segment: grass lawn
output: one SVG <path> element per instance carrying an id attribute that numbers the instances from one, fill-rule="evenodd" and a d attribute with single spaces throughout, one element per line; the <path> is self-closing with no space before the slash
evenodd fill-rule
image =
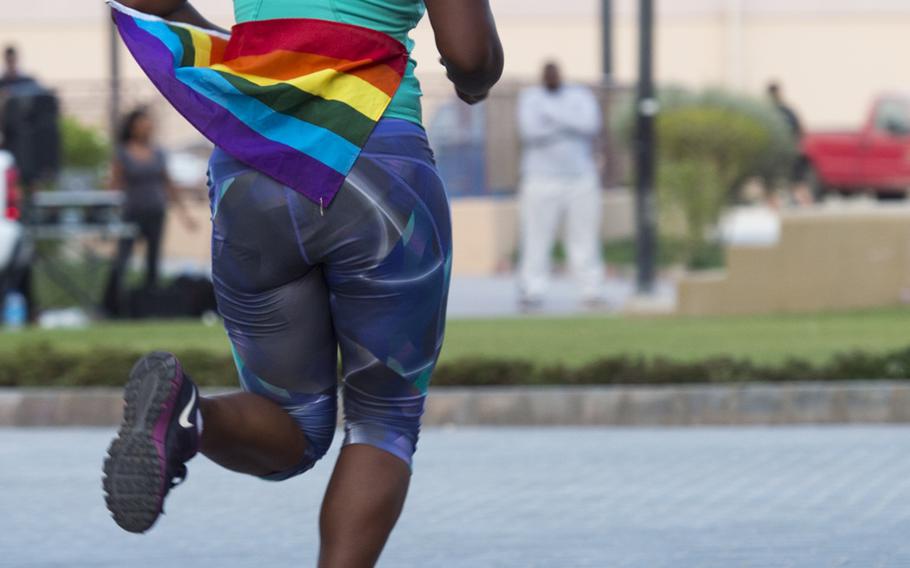
<path id="1" fill-rule="evenodd" d="M 770 316 L 756 317 L 631 319 L 619 318 L 539 318 L 484 320 L 454 320 L 449 323 L 443 361 L 470 357 L 529 360 L 539 364 L 580 365 L 602 357 L 621 354 L 648 354 L 689 361 L 713 355 L 727 355 L 749 358 L 758 363 L 777 363 L 793 356 L 820 363 L 835 353 L 858 349 L 877 352 L 910 346 L 910 310 L 894 309 L 808 316 Z M 32 330 L 0 333 L 0 356 L 29 343 L 48 343 L 60 350 L 86 350 L 96 346 L 120 347 L 135 350 L 199 348 L 227 353 L 229 347 L 221 326 L 208 327 L 196 322 L 169 322 L 101 324 L 82 330 Z"/>

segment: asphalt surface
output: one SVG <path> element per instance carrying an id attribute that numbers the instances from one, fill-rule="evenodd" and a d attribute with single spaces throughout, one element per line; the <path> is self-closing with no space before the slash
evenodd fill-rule
<path id="1" fill-rule="evenodd" d="M 831 427 L 827 428 L 621 429 L 427 429 L 421 441 L 409 503 L 379 565 L 386 567 L 639 567 L 643 568 L 836 567 L 910 567 L 910 427 Z M 101 461 L 112 430 L 0 430 L 0 566 L 22 568 L 53 567 L 314 567 L 317 550 L 317 511 L 337 447 L 311 473 L 279 485 L 228 473 L 200 457 L 191 462 L 189 479 L 168 498 L 167 514 L 147 536 L 128 535 L 116 527 L 104 508 L 99 478 Z"/>
<path id="2" fill-rule="evenodd" d="M 452 318 L 496 318 L 523 315 L 519 303 L 517 280 L 513 275 L 485 277 L 461 276 L 453 277 L 449 296 L 448 315 Z M 585 313 L 589 311 L 584 305 L 579 286 L 573 278 L 565 274 L 556 274 L 553 278 L 543 304 L 534 311 L 534 315 L 555 316 L 567 316 Z M 605 282 L 603 292 L 604 305 L 597 310 L 601 312 L 618 312 L 629 308 L 631 303 L 636 301 L 635 282 L 629 277 L 610 277 Z M 666 312 L 671 311 L 675 303 L 676 293 L 673 284 L 667 280 L 659 280 L 652 297 L 647 300 L 648 308 Z"/>

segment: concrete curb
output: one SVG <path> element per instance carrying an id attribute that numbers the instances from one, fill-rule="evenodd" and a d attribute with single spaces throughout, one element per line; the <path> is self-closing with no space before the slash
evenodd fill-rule
<path id="1" fill-rule="evenodd" d="M 433 425 L 638 426 L 752 425 L 898 423 L 910 422 L 910 383 L 886 381 L 721 385 L 542 387 L 438 387 L 431 390 L 424 425 Z M 66 426 L 116 426 L 120 421 L 122 394 L 119 389 L 80 388 L 20 389 L 0 389 L 0 427 L 23 426 L 61 427 Z M 212 394 L 225 390 L 212 390 L 205 393 Z"/>

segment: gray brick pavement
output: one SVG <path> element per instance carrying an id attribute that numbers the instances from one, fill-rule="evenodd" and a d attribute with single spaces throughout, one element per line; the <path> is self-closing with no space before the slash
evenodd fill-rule
<path id="1" fill-rule="evenodd" d="M 468 318 L 510 317 L 522 315 L 518 303 L 519 297 L 515 275 L 498 275 L 489 277 L 471 276 L 457 276 L 453 278 L 449 297 L 448 312 L 449 318 Z M 580 290 L 575 280 L 567 274 L 555 274 L 543 305 L 535 315 L 562 316 L 579 314 L 588 311 L 583 305 Z M 624 277 L 609 277 L 605 284 L 603 292 L 606 303 L 614 310 L 629 308 L 636 312 L 634 278 Z M 654 296 L 647 303 L 638 298 L 637 312 L 647 307 L 662 313 L 671 312 L 675 304 L 676 292 L 673 283 L 661 279 L 657 284 Z"/>
<path id="2" fill-rule="evenodd" d="M 628 429 L 428 429 L 418 452 L 413 489 L 403 517 L 380 565 L 387 567 L 462 567 L 809 568 L 820 567 L 896 568 L 910 565 L 910 427 L 830 427 L 824 428 Z M 101 499 L 99 469 L 110 430 L 0 430 L 0 566 L 22 568 L 55 567 L 313 567 L 316 551 L 316 511 L 331 466 L 328 460 L 302 478 L 275 485 L 224 472 L 200 457 L 192 463 L 189 480 L 168 500 L 167 515 L 149 535 L 137 537 L 120 532 L 107 516 Z"/>

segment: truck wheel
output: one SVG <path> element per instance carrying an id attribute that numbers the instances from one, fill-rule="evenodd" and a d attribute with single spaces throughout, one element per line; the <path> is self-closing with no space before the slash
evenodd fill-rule
<path id="1" fill-rule="evenodd" d="M 880 202 L 901 201 L 907 199 L 907 191 L 883 190 L 879 190 L 875 192 L 875 196 L 876 200 Z"/>

